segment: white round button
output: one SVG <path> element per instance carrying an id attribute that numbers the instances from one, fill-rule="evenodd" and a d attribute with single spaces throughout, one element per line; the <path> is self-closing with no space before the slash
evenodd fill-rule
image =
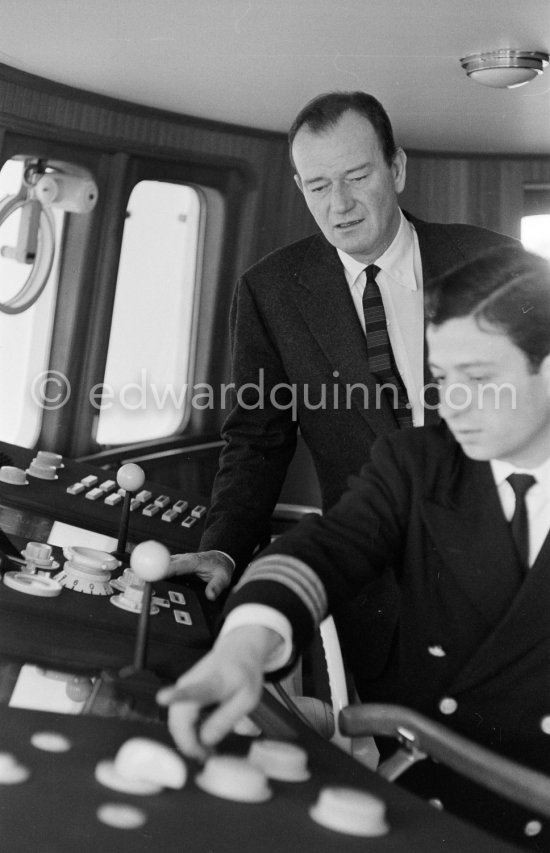
<path id="1" fill-rule="evenodd" d="M 54 452 L 39 450 L 35 458 L 38 461 L 43 464 L 51 465 L 57 468 L 63 467 L 63 456 Z"/>
<path id="2" fill-rule="evenodd" d="M 31 736 L 31 744 L 36 748 L 45 751 L 59 753 L 67 751 L 71 749 L 71 743 L 68 738 L 58 732 L 46 731 L 36 732 Z"/>
<path id="3" fill-rule="evenodd" d="M 540 726 L 543 733 L 548 734 L 550 735 L 550 715 L 546 715 L 541 719 Z"/>
<path id="4" fill-rule="evenodd" d="M 224 755 L 213 755 L 207 760 L 202 771 L 195 778 L 196 784 L 203 790 L 216 796 L 241 802 L 254 803 L 266 801 L 273 795 L 264 772 L 251 764 L 245 759 L 234 756 Z"/>
<path id="5" fill-rule="evenodd" d="M 531 820 L 525 825 L 524 830 L 525 835 L 532 837 L 538 835 L 542 830 L 542 823 L 537 820 Z"/>
<path id="6" fill-rule="evenodd" d="M 95 777 L 98 782 L 108 788 L 125 793 L 140 796 L 150 796 L 162 792 L 162 785 L 154 782 L 134 777 L 125 776 L 118 772 L 114 761 L 108 760 L 103 760 L 98 762 L 95 768 Z"/>
<path id="7" fill-rule="evenodd" d="M 147 820 L 146 814 L 140 809 L 128 804 L 122 803 L 103 803 L 97 810 L 97 816 L 99 821 L 109 826 L 120 829 L 136 829 L 142 826 Z"/>
<path id="8" fill-rule="evenodd" d="M 33 575 L 22 572 L 6 572 L 3 577 L 4 584 L 9 587 L 20 592 L 40 597 L 57 597 L 62 591 L 63 587 L 54 580 L 48 577 L 40 575 Z"/>
<path id="9" fill-rule="evenodd" d="M 36 542 L 28 542 L 23 555 L 27 560 L 31 560 L 39 562 L 49 562 L 52 555 L 52 548 L 47 544 Z"/>
<path id="10" fill-rule="evenodd" d="M 30 464 L 27 470 L 27 474 L 34 477 L 45 480 L 53 480 L 57 479 L 56 467 L 52 465 L 42 464 L 38 459 L 33 459 Z"/>
<path id="11" fill-rule="evenodd" d="M 269 778 L 285 781 L 303 781 L 311 777 L 307 765 L 307 752 L 296 744 L 280 741 L 266 739 L 253 742 L 249 750 L 248 759 L 252 765 L 260 768 Z"/>
<path id="12" fill-rule="evenodd" d="M 135 737 L 128 740 L 120 747 L 114 760 L 114 768 L 119 775 L 129 779 L 135 779 L 175 789 L 183 788 L 187 778 L 187 767 L 180 755 L 174 750 L 166 745 L 147 738 Z"/>
<path id="13" fill-rule="evenodd" d="M 12 466 L 2 466 L 0 469 L 0 481 L 14 485 L 25 485 L 28 483 L 25 470 Z"/>
<path id="14" fill-rule="evenodd" d="M 9 753 L 0 752 L 0 785 L 18 784 L 24 782 L 30 777 L 30 773 L 29 769 L 19 763 L 15 756 Z"/>
<path id="15" fill-rule="evenodd" d="M 438 645 L 430 645 L 428 649 L 429 654 L 435 657 L 441 658 L 446 656 L 446 653 L 442 646 Z"/>
<path id="16" fill-rule="evenodd" d="M 458 705 L 457 701 L 453 698 L 449 697 L 445 697 L 440 700 L 438 707 L 441 713 L 447 715 L 453 714 L 457 709 Z"/>
<path id="17" fill-rule="evenodd" d="M 313 820 L 322 825 L 336 831 L 352 835 L 372 837 L 383 835 L 388 832 L 385 803 L 369 793 L 351 788 L 329 786 L 321 789 L 316 803 L 310 808 L 309 813 Z"/>

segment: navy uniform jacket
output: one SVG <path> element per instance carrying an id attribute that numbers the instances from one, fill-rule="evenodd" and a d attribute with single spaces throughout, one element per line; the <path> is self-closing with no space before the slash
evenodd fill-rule
<path id="1" fill-rule="evenodd" d="M 488 462 L 473 461 L 466 457 L 443 424 L 397 432 L 374 443 L 370 462 L 351 482 L 352 487 L 324 518 L 311 516 L 275 541 L 250 568 L 229 601 L 230 608 L 250 600 L 277 606 L 291 621 L 299 646 L 308 641 L 320 616 L 319 595 L 325 595 L 335 615 L 357 596 L 362 597 L 363 640 L 347 653 L 361 700 L 394 703 L 413 708 L 498 752 L 550 773 L 550 724 L 550 535 L 546 540 L 527 576 L 523 577 Z M 269 554 L 284 554 L 290 566 L 272 577 Z M 390 573 L 395 580 L 393 599 L 378 595 L 379 586 Z M 550 850 L 547 826 L 545 845 L 534 849 Z M 444 801 L 446 793 L 432 792 Z"/>
<path id="2" fill-rule="evenodd" d="M 233 372 L 232 379 L 238 389 L 250 383 L 265 389 L 267 397 L 259 407 L 257 389 L 249 387 L 242 406 L 235 405 L 222 430 L 226 445 L 222 453 L 201 549 L 219 549 L 231 554 L 239 566 L 245 566 L 259 542 L 269 542 L 269 521 L 295 449 L 297 424 L 311 452 L 320 483 L 324 509 L 335 503 L 345 489 L 348 475 L 359 471 L 375 438 L 398 428 L 391 406 L 375 407 L 376 379 L 369 371 L 365 336 L 358 319 L 337 252 L 321 235 L 315 235 L 272 253 L 249 270 L 238 282 L 231 315 Z M 425 282 L 489 248 L 514 243 L 510 238 L 473 226 L 426 223 L 409 216 L 417 232 Z M 275 407 L 269 401 L 269 389 L 279 384 L 295 384 L 297 405 L 294 419 L 283 387 L 278 388 Z M 347 386 L 364 382 L 371 404 L 366 406 L 363 391 L 354 392 L 349 406 L 346 401 Z M 319 408 L 323 401 L 322 393 L 326 394 L 326 406 Z"/>

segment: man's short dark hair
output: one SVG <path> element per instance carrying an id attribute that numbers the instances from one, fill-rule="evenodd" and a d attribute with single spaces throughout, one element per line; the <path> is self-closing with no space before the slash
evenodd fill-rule
<path id="1" fill-rule="evenodd" d="M 293 141 L 298 131 L 304 126 L 314 133 L 321 132 L 334 126 L 346 111 L 353 111 L 365 117 L 372 125 L 378 138 L 387 165 L 391 165 L 397 152 L 392 126 L 389 118 L 381 103 L 373 96 L 362 91 L 337 91 L 320 95 L 313 99 L 300 111 L 289 130 L 288 137 L 291 163 L 295 169 L 292 151 Z"/>
<path id="2" fill-rule="evenodd" d="M 519 246 L 493 249 L 466 263 L 449 271 L 426 286 L 425 295 L 426 315 L 429 323 L 438 326 L 454 318 L 472 316 L 480 328 L 496 328 L 508 336 L 516 346 L 525 353 L 534 372 L 538 370 L 543 359 L 550 354 L 550 263 L 542 257 L 526 251 Z"/>

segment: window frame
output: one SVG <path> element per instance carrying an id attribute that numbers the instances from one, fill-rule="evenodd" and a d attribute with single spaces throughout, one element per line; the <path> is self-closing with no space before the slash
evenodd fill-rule
<path id="1" fill-rule="evenodd" d="M 203 257 L 197 268 L 197 285 L 200 291 L 194 310 L 189 382 L 195 381 L 194 376 L 207 375 L 212 382 L 212 369 L 224 377 L 229 343 L 212 357 L 210 344 L 220 330 L 209 329 L 208 342 L 196 333 L 199 325 L 218 322 L 220 305 L 226 319 L 234 282 L 232 244 L 238 224 L 242 194 L 243 176 L 238 170 L 177 161 L 169 158 L 155 158 L 118 152 L 111 155 L 101 153 L 96 179 L 100 190 L 93 231 L 88 237 L 85 255 L 92 260 L 76 299 L 70 276 L 60 281 L 59 311 L 54 321 L 54 336 L 58 350 L 52 350 L 50 369 L 65 372 L 74 390 L 69 404 L 73 410 L 45 412 L 40 440 L 46 446 L 63 445 L 69 455 L 96 454 L 111 449 L 98 444 L 94 436 L 97 412 L 89 400 L 89 389 L 103 382 L 110 334 L 126 209 L 130 195 L 135 185 L 143 180 L 164 180 L 193 186 L 203 195 L 207 212 L 203 219 Z M 132 449 L 152 446 L 168 447 L 180 445 L 184 436 L 191 441 L 199 433 L 218 435 L 220 425 L 220 413 L 191 411 L 189 417 L 173 435 L 129 445 Z M 79 326 L 78 341 L 66 350 L 56 332 L 74 321 L 75 315 Z M 64 251 L 78 251 L 78 239 L 71 241 L 69 232 Z M 76 229 L 78 225 L 73 215 L 68 224 Z M 228 339 L 227 322 L 220 333 Z M 232 283 L 221 281 L 228 272 Z M 66 266 L 74 268 L 76 258 Z"/>

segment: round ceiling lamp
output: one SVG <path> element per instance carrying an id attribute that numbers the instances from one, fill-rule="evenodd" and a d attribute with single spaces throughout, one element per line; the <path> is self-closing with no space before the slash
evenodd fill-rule
<path id="1" fill-rule="evenodd" d="M 514 88 L 528 83 L 542 73 L 549 60 L 548 53 L 537 51 L 530 51 L 510 49 L 501 49 L 475 54 L 470 54 L 460 59 L 461 64 L 469 77 L 480 84 L 495 88 Z"/>

